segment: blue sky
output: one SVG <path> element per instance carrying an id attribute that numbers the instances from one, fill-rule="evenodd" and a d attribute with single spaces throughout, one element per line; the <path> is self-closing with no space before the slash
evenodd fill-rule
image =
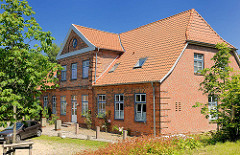
<path id="1" fill-rule="evenodd" d="M 203 17 L 221 37 L 239 49 L 240 49 L 240 0 L 163 0 L 90 0 L 29 0 L 30 5 L 36 13 L 34 16 L 44 31 L 51 31 L 56 40 L 54 42 L 59 45 L 62 43 L 69 29 L 71 24 L 75 24 L 93 28 L 110 32 L 119 33 L 127 31 L 138 27 L 167 17 L 193 8 L 197 10 Z"/>

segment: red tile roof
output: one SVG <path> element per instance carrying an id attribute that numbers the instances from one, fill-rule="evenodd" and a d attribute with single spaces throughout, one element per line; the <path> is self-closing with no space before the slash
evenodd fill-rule
<path id="1" fill-rule="evenodd" d="M 152 81 L 159 81 L 170 71 L 186 44 L 186 40 L 191 40 L 213 44 L 220 42 L 224 42 L 234 49 L 234 47 L 221 38 L 194 9 L 189 10 L 160 20 L 120 34 L 121 42 L 126 52 L 120 56 L 114 63 L 120 63 L 114 72 L 111 73 L 105 72 L 105 74 L 98 79 L 95 85 L 109 85 L 131 83 L 138 83 Z M 75 25 L 80 32 L 92 43 L 97 47 L 106 49 L 119 50 L 119 51 L 123 50 L 119 41 L 118 35 L 113 33 L 109 33 L 93 29 L 83 27 Z M 142 68 L 134 69 L 133 68 L 139 59 L 144 57 L 148 57 Z"/>

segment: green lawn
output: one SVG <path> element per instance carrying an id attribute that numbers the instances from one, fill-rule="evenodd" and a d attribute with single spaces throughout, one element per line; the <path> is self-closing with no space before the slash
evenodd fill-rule
<path id="1" fill-rule="evenodd" d="M 59 143 L 80 145 L 86 147 L 103 147 L 107 145 L 109 143 L 96 141 L 86 140 L 74 139 L 68 138 L 52 137 L 44 135 L 42 135 L 42 136 L 34 138 L 31 139 L 33 140 L 37 140 L 51 142 Z"/>
<path id="2" fill-rule="evenodd" d="M 192 154 L 197 155 L 199 154 L 204 155 L 240 155 L 240 140 L 236 142 L 235 142 L 216 143 L 215 145 L 207 145 L 203 147 L 199 148 L 195 150 L 194 150 Z"/>

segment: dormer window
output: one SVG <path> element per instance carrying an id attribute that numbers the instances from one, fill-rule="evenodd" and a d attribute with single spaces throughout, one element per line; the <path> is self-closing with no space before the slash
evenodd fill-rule
<path id="1" fill-rule="evenodd" d="M 118 63 L 114 65 L 109 71 L 109 73 L 114 72 L 116 68 L 117 68 L 120 63 Z"/>
<path id="2" fill-rule="evenodd" d="M 141 68 L 147 59 L 147 57 L 143 58 L 140 58 L 136 64 L 135 64 L 134 68 Z"/>

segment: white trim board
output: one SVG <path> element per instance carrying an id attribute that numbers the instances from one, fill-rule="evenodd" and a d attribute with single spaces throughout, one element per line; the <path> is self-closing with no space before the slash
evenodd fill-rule
<path id="1" fill-rule="evenodd" d="M 65 38 L 62 46 L 56 58 L 57 60 L 72 56 L 79 54 L 81 54 L 87 52 L 92 51 L 96 49 L 96 46 L 93 45 L 79 30 L 72 24 L 70 27 L 70 28 Z M 61 55 L 61 54 L 66 43 L 70 35 L 71 31 L 74 31 L 88 46 L 88 47 L 75 51 L 71 52 Z"/>

